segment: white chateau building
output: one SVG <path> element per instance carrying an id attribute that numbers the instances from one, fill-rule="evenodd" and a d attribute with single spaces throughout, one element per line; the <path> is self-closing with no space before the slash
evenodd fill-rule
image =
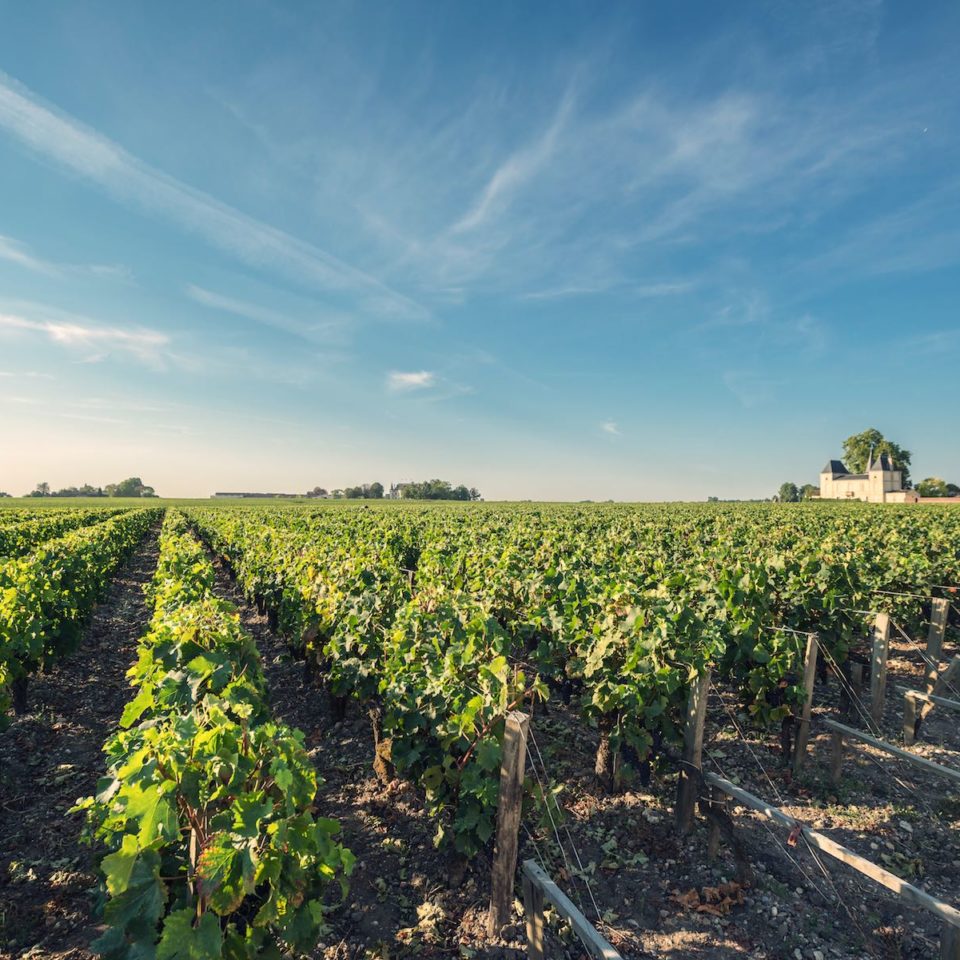
<path id="1" fill-rule="evenodd" d="M 871 455 L 866 474 L 851 474 L 840 460 L 830 460 L 820 472 L 820 499 L 853 499 L 870 502 L 903 503 L 917 501 L 917 496 L 914 491 L 902 489 L 902 471 L 896 469 L 888 454 L 883 453 L 875 461 Z"/>

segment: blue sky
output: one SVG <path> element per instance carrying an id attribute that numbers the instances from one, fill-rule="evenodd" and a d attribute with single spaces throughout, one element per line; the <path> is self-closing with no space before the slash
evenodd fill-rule
<path id="1" fill-rule="evenodd" d="M 865 2 L 718 4 L 608 3 L 76 3 L 0 1 L 0 488 L 21 494 L 36 484 L 106 483 L 136 473 L 165 495 L 202 495 L 225 488 L 292 490 L 435 475 L 477 486 L 490 498 L 694 499 L 770 495 L 782 480 L 811 481 L 848 434 L 873 426 L 914 452 L 913 475 L 960 480 L 955 378 L 960 351 L 960 5 Z"/>

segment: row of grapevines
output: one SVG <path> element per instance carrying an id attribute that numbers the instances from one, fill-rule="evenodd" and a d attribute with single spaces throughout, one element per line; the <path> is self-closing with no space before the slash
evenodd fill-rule
<path id="1" fill-rule="evenodd" d="M 760 718 L 773 719 L 791 708 L 787 702 L 773 707 L 769 696 L 797 668 L 798 640 L 774 627 L 819 631 L 823 643 L 839 663 L 864 631 L 863 609 L 884 609 L 890 604 L 880 588 L 930 594 L 931 578 L 949 579 L 957 574 L 956 514 L 888 512 L 819 506 L 804 511 L 765 507 L 740 509 L 678 508 L 668 516 L 654 508 L 615 508 L 588 516 L 559 512 L 547 522 L 522 513 L 514 523 L 443 520 L 461 524 L 458 535 L 438 537 L 420 558 L 420 573 L 428 562 L 450 581 L 462 583 L 473 595 L 484 597 L 505 627 L 528 637 L 540 650 L 564 663 L 567 674 L 579 674 L 579 659 L 563 640 L 595 629 L 608 597 L 623 615 L 645 593 L 656 589 L 713 627 L 712 649 L 719 647 L 719 672 L 742 684 L 746 702 Z M 910 582 L 899 579 L 905 556 L 913 556 Z M 913 599 L 914 619 L 918 619 L 924 602 Z"/>
<path id="2" fill-rule="evenodd" d="M 104 509 L 57 511 L 0 527 L 0 558 L 11 558 L 23 556 L 47 540 L 55 538 L 75 529 L 102 521 L 121 512 L 121 508 Z"/>
<path id="3" fill-rule="evenodd" d="M 190 515 L 208 541 L 229 560 L 247 592 L 254 598 L 266 596 L 279 612 L 279 626 L 321 670 L 333 695 L 355 698 L 371 711 L 377 755 L 376 770 L 386 779 L 395 772 L 416 782 L 425 792 L 428 808 L 437 821 L 436 843 L 448 843 L 460 856 L 472 855 L 493 836 L 497 801 L 497 781 L 506 713 L 529 698 L 545 696 L 543 685 L 514 661 L 512 639 L 482 606 L 465 594 L 413 588 L 407 570 L 400 565 L 405 552 L 396 538 L 331 537 L 320 543 L 315 532 L 262 525 L 260 518 L 197 510 Z"/>
<path id="4" fill-rule="evenodd" d="M 94 796 L 77 804 L 88 811 L 95 833 L 110 850 L 101 863 L 109 898 L 104 909 L 108 931 L 94 945 L 105 958 L 273 958 L 311 950 L 322 931 L 331 888 L 344 896 L 354 857 L 337 840 L 338 822 L 316 816 L 313 807 L 319 780 L 305 750 L 302 733 L 272 721 L 267 705 L 265 682 L 255 642 L 243 629 L 234 607 L 213 595 L 214 571 L 202 547 L 187 530 L 182 516 L 170 511 L 161 533 L 159 565 L 147 595 L 155 611 L 129 675 L 136 692 L 124 711 L 118 731 L 105 743 L 109 771 Z"/>
<path id="5" fill-rule="evenodd" d="M 514 568 L 510 559 L 521 551 L 504 550 L 502 529 L 498 562 L 478 568 L 475 581 L 468 565 L 474 543 L 457 519 L 441 513 L 444 529 L 435 529 L 431 518 L 342 515 L 299 516 L 274 512 L 243 515 L 197 510 L 192 514 L 209 540 L 230 560 L 247 592 L 279 607 L 278 626 L 317 663 L 331 692 L 355 697 L 381 717 L 397 768 L 420 783 L 435 811 L 450 808 L 449 830 L 455 849 L 471 854 L 490 837 L 495 807 L 504 710 L 527 694 L 546 697 L 544 678 L 577 677 L 584 691 L 579 704 L 583 716 L 599 725 L 607 745 L 628 744 L 638 759 L 645 759 L 655 739 L 675 736 L 691 679 L 711 655 L 712 630 L 693 603 L 683 603 L 648 584 L 634 591 L 593 582 L 577 612 L 549 609 L 545 595 L 577 588 L 556 569 L 535 587 L 536 566 L 526 562 Z M 523 622 L 517 611 L 533 596 L 540 609 L 540 623 Z M 608 748 L 603 767 L 613 766 Z M 500 682 L 490 689 L 491 674 Z"/>
<path id="6" fill-rule="evenodd" d="M 231 561 L 249 594 L 276 611 L 277 626 L 320 663 L 333 690 L 376 703 L 390 688 L 383 643 L 400 611 L 411 602 L 474 604 L 507 634 L 508 663 L 525 662 L 579 708 L 603 733 L 598 773 L 622 744 L 640 762 L 658 740 L 675 738 L 689 681 L 707 661 L 741 689 L 745 705 L 761 723 L 789 718 L 803 694 L 798 666 L 803 644 L 791 630 L 816 630 L 831 659 L 840 665 L 866 632 L 865 610 L 896 608 L 910 630 L 922 628 L 924 603 L 877 592 L 887 590 L 929 596 L 934 584 L 955 582 L 960 570 L 958 515 L 929 508 L 878 509 L 865 506 L 816 504 L 809 507 L 492 507 L 470 509 L 359 510 L 199 512 L 198 520 Z"/>
<path id="7" fill-rule="evenodd" d="M 69 650 L 76 639 L 84 620 L 121 562 L 161 514 L 156 510 L 134 510 L 47 541 L 27 556 L 0 561 L 0 715 L 5 714 L 12 698 L 19 711 L 26 709 L 26 688 L 29 675 Z"/>

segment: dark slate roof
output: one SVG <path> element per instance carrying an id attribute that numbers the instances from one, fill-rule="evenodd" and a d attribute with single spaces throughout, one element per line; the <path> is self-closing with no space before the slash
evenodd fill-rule
<path id="1" fill-rule="evenodd" d="M 879 469 L 885 471 L 892 471 L 896 469 L 889 455 L 884 451 L 873 463 L 870 469 Z"/>
<path id="2" fill-rule="evenodd" d="M 839 474 L 848 474 L 848 470 L 842 462 L 838 460 L 830 460 L 821 471 L 822 474 L 828 473 L 836 475 Z"/>

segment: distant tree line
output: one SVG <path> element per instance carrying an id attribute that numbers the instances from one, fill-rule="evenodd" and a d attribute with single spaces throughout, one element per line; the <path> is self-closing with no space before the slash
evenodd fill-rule
<path id="1" fill-rule="evenodd" d="M 139 477 L 132 477 L 118 483 L 108 484 L 104 487 L 96 487 L 86 484 L 79 487 L 66 487 L 52 492 L 49 483 L 45 482 L 38 483 L 34 490 L 25 496 L 33 498 L 120 497 L 130 498 L 151 497 L 157 496 L 153 487 L 145 485 Z"/>
<path id="2" fill-rule="evenodd" d="M 957 497 L 960 496 L 960 486 L 954 483 L 947 483 L 943 479 L 935 477 L 930 477 L 919 482 L 916 486 L 916 491 L 920 497 L 927 498 Z"/>
<path id="3" fill-rule="evenodd" d="M 307 498 L 336 499 L 384 499 L 384 487 L 379 481 L 346 488 L 336 488 L 330 491 L 322 487 L 315 487 L 306 493 Z"/>
<path id="4" fill-rule="evenodd" d="M 435 500 L 478 501 L 481 497 L 480 492 L 475 488 L 468 488 L 464 485 L 453 486 L 447 481 L 434 479 L 421 482 L 411 482 L 398 485 L 400 495 L 402 499 Z"/>
<path id="5" fill-rule="evenodd" d="M 781 485 L 777 494 L 773 499 L 778 502 L 798 502 L 815 498 L 819 496 L 819 486 L 807 483 L 800 486 L 791 482 L 786 482 Z"/>
<path id="6" fill-rule="evenodd" d="M 450 482 L 438 479 L 434 479 L 421 482 L 409 482 L 398 484 L 394 489 L 395 495 L 403 499 L 436 500 L 477 501 L 481 499 L 480 491 L 476 488 L 469 488 L 464 485 L 453 486 Z M 305 494 L 309 498 L 346 499 L 383 499 L 385 495 L 385 488 L 380 482 L 374 482 L 351 487 L 337 488 L 329 491 L 325 488 L 317 486 Z"/>
<path id="7" fill-rule="evenodd" d="M 384 495 L 384 488 L 380 481 L 356 486 L 344 488 L 341 490 L 335 490 L 333 495 L 337 498 L 354 499 L 383 499 Z"/>

